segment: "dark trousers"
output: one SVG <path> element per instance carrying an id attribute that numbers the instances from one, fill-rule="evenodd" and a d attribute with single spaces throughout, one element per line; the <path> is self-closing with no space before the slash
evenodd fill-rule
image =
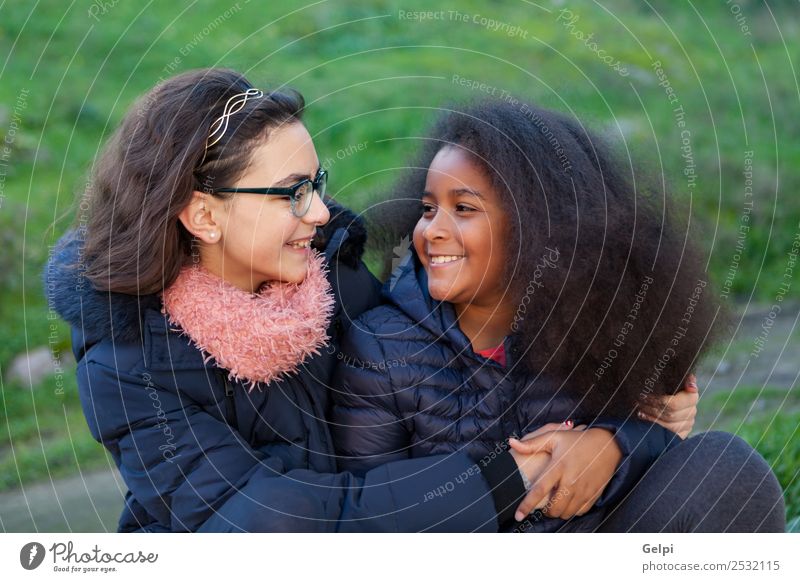
<path id="1" fill-rule="evenodd" d="M 696 435 L 680 443 L 662 455 L 653 465 L 625 499 L 614 508 L 607 511 L 596 530 L 604 532 L 785 532 L 785 510 L 782 489 L 766 461 L 742 439 L 732 434 L 714 431 Z"/>

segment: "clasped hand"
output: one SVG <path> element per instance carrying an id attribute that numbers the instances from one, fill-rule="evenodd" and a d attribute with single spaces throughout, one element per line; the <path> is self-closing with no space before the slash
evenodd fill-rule
<path id="1" fill-rule="evenodd" d="M 594 505 L 613 476 L 623 456 L 610 431 L 599 428 L 573 427 L 565 423 L 546 425 L 521 439 L 509 439 L 512 455 L 532 485 L 528 493 L 516 511 L 515 518 L 519 521 L 536 509 L 542 509 L 545 516 L 565 519 L 584 514 Z"/>
<path id="2" fill-rule="evenodd" d="M 536 509 L 541 509 L 546 516 L 565 519 L 586 514 L 597 501 L 614 475 L 623 456 L 611 432 L 600 428 L 574 427 L 568 422 L 560 424 L 552 423 L 539 428 L 521 439 L 509 439 L 512 455 L 532 486 L 525 498 L 516 511 L 515 518 L 519 522 Z M 685 439 L 692 429 L 697 411 L 698 393 L 696 377 L 690 373 L 682 391 L 674 395 L 657 398 L 649 413 L 639 412 L 639 418 L 658 423 Z"/>

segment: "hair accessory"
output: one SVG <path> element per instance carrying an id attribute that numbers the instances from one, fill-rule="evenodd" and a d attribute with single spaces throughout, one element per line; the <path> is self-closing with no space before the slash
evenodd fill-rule
<path id="1" fill-rule="evenodd" d="M 259 98 L 264 96 L 263 90 L 251 88 L 246 91 L 235 95 L 228 99 L 223 109 L 223 113 L 211 126 L 211 131 L 206 141 L 205 150 L 200 165 L 204 162 L 208 149 L 220 141 L 226 132 L 229 124 L 230 116 L 241 110 L 249 98 Z"/>

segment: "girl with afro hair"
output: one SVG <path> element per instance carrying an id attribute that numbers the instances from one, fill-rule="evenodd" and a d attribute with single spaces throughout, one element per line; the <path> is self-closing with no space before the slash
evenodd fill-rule
<path id="1" fill-rule="evenodd" d="M 547 460 L 506 529 L 517 531 L 783 531 L 782 493 L 766 462 L 738 437 L 712 431 L 686 440 L 696 412 L 695 365 L 724 330 L 724 314 L 708 280 L 703 257 L 681 224 L 668 195 L 641 185 L 649 182 L 616 155 L 613 147 L 573 118 L 521 102 L 489 100 L 445 111 L 424 140 L 419 156 L 371 215 L 373 231 L 387 251 L 406 236 L 414 242 L 383 287 L 383 304 L 355 320 L 344 341 L 335 380 L 334 430 L 341 466 L 359 473 L 390 460 L 464 451 L 484 461 L 509 444 L 514 451 L 543 454 Z"/>

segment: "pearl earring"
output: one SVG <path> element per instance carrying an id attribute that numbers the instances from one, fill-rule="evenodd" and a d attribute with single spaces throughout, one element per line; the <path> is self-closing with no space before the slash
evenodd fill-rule
<path id="1" fill-rule="evenodd" d="M 213 232 L 209 233 L 210 238 L 215 238 L 216 236 L 216 232 Z"/>

